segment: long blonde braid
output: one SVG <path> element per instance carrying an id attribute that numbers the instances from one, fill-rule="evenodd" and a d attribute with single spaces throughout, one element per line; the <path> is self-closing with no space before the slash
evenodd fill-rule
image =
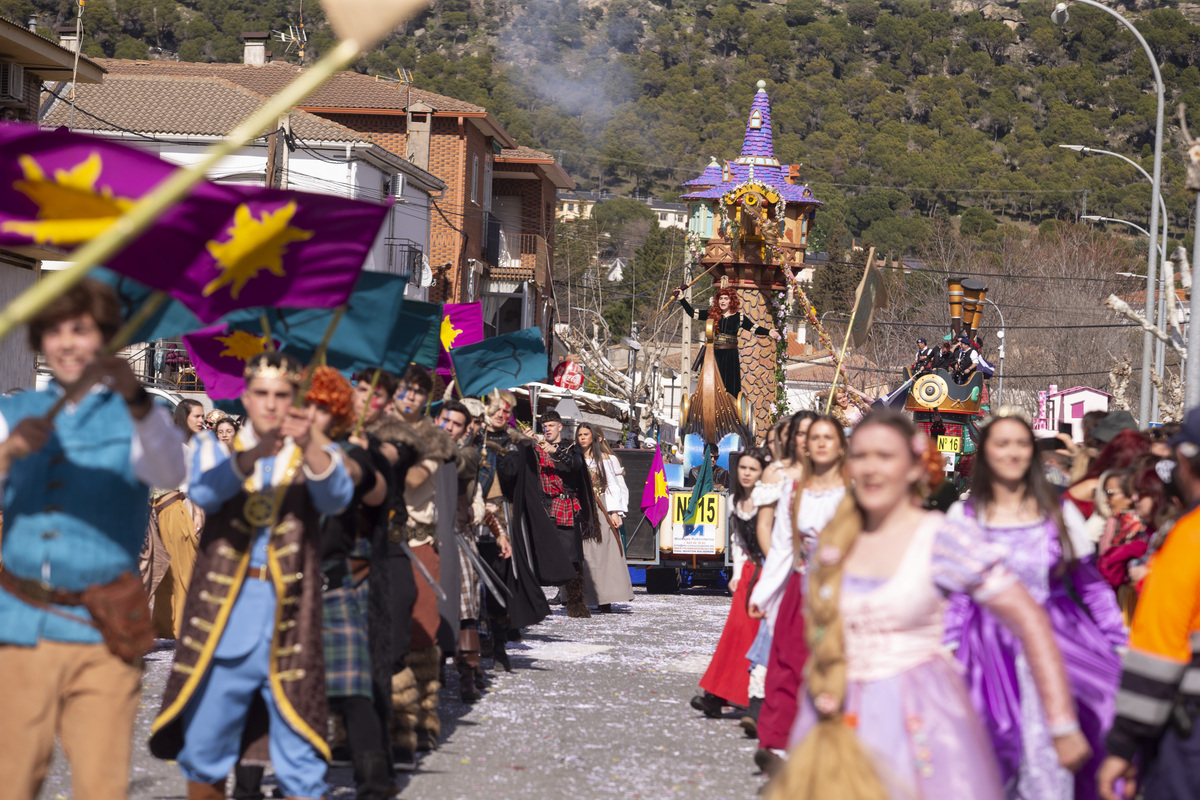
<path id="1" fill-rule="evenodd" d="M 840 600 L 845 560 L 863 529 L 863 516 L 852 493 L 847 492 L 831 520 L 819 534 L 817 548 L 809 562 L 805 617 L 805 634 L 810 653 L 805 668 L 805 687 L 817 711 L 819 721 L 799 745 L 794 748 L 784 768 L 771 783 L 767 800 L 887 800 L 888 794 L 872 762 L 863 749 L 855 731 L 843 718 L 847 684 L 847 663 Z M 884 411 L 871 413 L 861 422 L 856 431 L 877 423 L 893 428 L 908 440 L 916 433 L 911 422 L 896 413 Z"/>

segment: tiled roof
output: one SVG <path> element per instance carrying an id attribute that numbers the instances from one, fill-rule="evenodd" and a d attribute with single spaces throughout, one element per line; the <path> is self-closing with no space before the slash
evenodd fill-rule
<path id="1" fill-rule="evenodd" d="M 519 146 L 511 149 L 502 149 L 498 159 L 531 160 L 553 162 L 554 159 L 552 155 L 523 146 Z"/>
<path id="2" fill-rule="evenodd" d="M 437 112 L 476 114 L 487 113 L 483 107 L 457 99 L 352 72 L 339 72 L 302 102 L 300 108 L 405 110 L 408 103 L 424 103 Z M 222 78 L 264 95 L 273 95 L 293 80 L 303 71 L 301 67 L 284 62 L 272 62 L 259 66 L 236 63 L 207 63 L 110 59 L 96 59 L 110 74 L 212 76 Z"/>
<path id="3" fill-rule="evenodd" d="M 100 84 L 81 84 L 76 87 L 76 127 L 102 131 L 129 130 L 144 134 L 222 136 L 230 132 L 247 116 L 266 102 L 266 97 L 221 78 L 201 76 L 168 76 L 111 74 Z M 304 111 L 292 111 L 291 116 L 292 131 L 298 138 L 314 141 L 354 142 L 370 140 L 366 135 Z M 56 103 L 41 123 L 45 127 L 67 125 L 71 106 L 61 101 Z"/>
<path id="4" fill-rule="evenodd" d="M 798 186 L 786 182 L 787 168 L 780 165 L 774 155 L 769 96 L 765 90 L 765 81 L 759 81 L 748 118 L 742 150 L 735 162 L 729 164 L 731 180 L 723 181 L 723 170 L 714 160 L 699 177 L 683 184 L 685 186 L 712 187 L 683 195 L 680 199 L 717 199 L 740 184 L 753 180 L 775 187 L 785 201 L 822 205 L 807 186 Z"/>
<path id="5" fill-rule="evenodd" d="M 720 163 L 713 157 L 709 164 L 700 176 L 692 180 L 684 182 L 682 186 L 700 186 L 711 187 L 721 182 L 722 171 Z"/>

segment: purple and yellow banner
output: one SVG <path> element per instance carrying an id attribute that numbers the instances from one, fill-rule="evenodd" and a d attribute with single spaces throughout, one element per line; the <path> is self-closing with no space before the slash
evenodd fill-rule
<path id="1" fill-rule="evenodd" d="M 446 384 L 451 382 L 452 364 L 449 351 L 456 347 L 478 343 L 484 339 L 484 333 L 481 301 L 472 303 L 447 303 L 443 305 L 439 334 L 439 352 L 436 372 Z"/>
<path id="2" fill-rule="evenodd" d="M 184 200 L 169 209 L 153 226 L 130 243 L 105 266 L 178 299 L 206 323 L 234 310 L 252 307 L 332 307 L 346 302 L 387 211 L 386 206 L 333 196 L 200 182 Z M 0 125 L 0 246 L 43 245 L 69 252 L 109 228 L 138 200 L 177 169 L 151 154 L 100 138 L 61 130 L 45 131 L 25 124 Z"/>
<path id="3" fill-rule="evenodd" d="M 186 334 L 182 338 L 197 376 L 203 382 L 207 395 L 214 400 L 231 400 L 241 396 L 245 387 L 244 370 L 247 361 L 254 356 L 267 350 L 268 337 L 244 330 L 228 328 L 222 324 Z"/>

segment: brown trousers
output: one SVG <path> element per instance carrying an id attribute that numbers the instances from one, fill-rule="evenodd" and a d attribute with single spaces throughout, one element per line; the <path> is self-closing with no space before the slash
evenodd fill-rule
<path id="1" fill-rule="evenodd" d="M 173 624 L 173 638 L 177 638 L 183 622 L 183 612 L 198 551 L 198 541 L 195 531 L 195 524 L 187 503 L 183 501 L 176 501 L 158 512 L 158 527 L 162 543 L 169 556 L 170 568 L 166 578 L 171 581 L 171 617 Z"/>
<path id="2" fill-rule="evenodd" d="M 42 640 L 35 648 L 0 644 L 0 686 L 7 687 L 0 694 L 0 794 L 15 800 L 32 800 L 38 795 L 53 755 L 56 733 L 70 764 L 74 800 L 123 800 L 128 797 L 128 781 L 135 720 L 141 694 L 142 668 L 122 662 L 102 644 L 78 644 Z"/>

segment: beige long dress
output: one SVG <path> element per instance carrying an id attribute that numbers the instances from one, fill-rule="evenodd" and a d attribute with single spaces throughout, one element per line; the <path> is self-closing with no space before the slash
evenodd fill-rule
<path id="1" fill-rule="evenodd" d="M 633 591 L 629 573 L 618 532 L 612 528 L 605 514 L 599 513 L 602 536 L 599 542 L 587 538 L 583 541 L 584 561 L 584 602 L 590 606 L 633 601 Z M 603 496 L 605 510 L 611 513 L 617 512 L 624 514 L 628 508 L 629 491 L 625 481 L 624 469 L 614 456 L 604 456 L 599 466 L 593 458 L 585 460 L 595 482 L 602 467 L 608 484 Z"/>

